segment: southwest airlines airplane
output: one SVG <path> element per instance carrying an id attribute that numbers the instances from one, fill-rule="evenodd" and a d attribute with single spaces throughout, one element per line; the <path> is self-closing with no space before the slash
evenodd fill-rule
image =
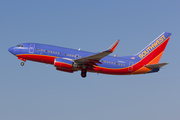
<path id="1" fill-rule="evenodd" d="M 123 75 L 142 74 L 149 73 L 158 72 L 160 68 L 169 63 L 159 63 L 159 61 L 171 36 L 171 33 L 165 32 L 163 32 L 163 33 L 138 53 L 134 55 L 130 56 L 117 57 L 111 56 L 107 56 L 110 54 L 114 51 L 119 42 L 119 40 L 118 40 L 108 49 L 102 52 L 97 53 L 93 53 L 84 51 L 60 47 L 50 45 L 34 43 L 23 43 L 8 49 L 12 54 L 18 57 L 18 59 L 22 60 L 21 65 L 23 66 L 25 61 L 28 60 L 54 65 L 56 68 L 56 70 L 72 73 L 79 70 L 81 71 L 81 75 L 82 77 L 86 77 L 87 72 L 92 72 L 105 74 L 118 75 Z"/>

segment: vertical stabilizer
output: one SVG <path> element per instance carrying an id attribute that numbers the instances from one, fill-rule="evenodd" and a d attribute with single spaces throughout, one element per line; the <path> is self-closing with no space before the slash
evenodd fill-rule
<path id="1" fill-rule="evenodd" d="M 159 63 L 159 61 L 162 55 L 169 40 L 171 36 L 171 34 L 172 33 L 164 32 L 159 36 L 147 46 L 137 54 L 135 55 L 141 60 L 145 63 L 148 64 L 155 64 Z"/>

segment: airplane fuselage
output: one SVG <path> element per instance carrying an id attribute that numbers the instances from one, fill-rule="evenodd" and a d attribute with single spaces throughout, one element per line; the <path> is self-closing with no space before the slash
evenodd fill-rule
<path id="1" fill-rule="evenodd" d="M 73 60 L 85 57 L 92 55 L 97 53 L 94 53 L 78 50 L 61 47 L 43 44 L 33 43 L 22 43 L 24 44 L 19 44 L 24 47 L 20 47 L 17 46 L 10 48 L 10 51 L 14 51 L 14 54 L 18 57 L 27 60 L 44 63 L 54 65 L 54 62 L 55 58 L 64 58 Z M 133 70 L 133 68 L 128 66 L 134 65 L 133 64 L 137 62 L 138 62 L 138 58 L 137 61 L 134 55 L 134 57 L 130 56 L 123 57 L 105 56 L 100 62 L 103 64 L 97 63 L 99 69 L 107 69 L 105 70 L 97 70 L 96 72 L 96 69 L 88 69 L 89 72 L 95 72 L 109 74 L 128 74 L 132 72 Z M 108 69 L 124 69 L 126 68 L 127 70 L 121 73 L 113 72 L 108 72 Z M 74 68 L 74 70 L 79 70 L 79 68 Z M 100 72 L 103 71 L 105 72 Z"/>
<path id="2" fill-rule="evenodd" d="M 100 53 L 94 53 L 78 50 L 67 48 L 49 45 L 36 43 L 23 43 L 13 47 L 9 48 L 9 51 L 13 54 L 18 57 L 18 59 L 25 61 L 27 60 L 49 64 L 54 65 L 56 68 L 58 70 L 71 73 L 75 71 L 81 70 L 82 72 L 82 77 L 86 77 L 86 72 L 93 72 L 106 74 L 119 75 L 141 74 L 155 72 L 159 71 L 159 67 L 151 68 L 153 66 L 145 67 L 148 65 L 156 64 L 158 63 L 169 40 L 171 34 L 169 33 L 163 33 L 157 38 L 152 42 L 144 49 L 136 55 L 120 57 L 109 56 L 108 54 L 112 53 L 117 45 L 119 41 L 118 41 L 108 50 L 104 51 Z"/>

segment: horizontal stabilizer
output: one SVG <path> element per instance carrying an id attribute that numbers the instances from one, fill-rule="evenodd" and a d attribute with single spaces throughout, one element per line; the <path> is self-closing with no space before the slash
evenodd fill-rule
<path id="1" fill-rule="evenodd" d="M 168 64 L 169 63 L 161 63 L 157 64 L 153 64 L 145 65 L 145 67 L 151 69 L 160 68 Z"/>

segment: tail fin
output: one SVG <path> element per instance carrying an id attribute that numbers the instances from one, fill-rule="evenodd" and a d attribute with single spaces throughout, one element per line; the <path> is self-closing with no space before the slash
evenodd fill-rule
<path id="1" fill-rule="evenodd" d="M 137 54 L 135 55 L 138 57 L 140 57 L 138 58 L 144 62 L 142 63 L 151 64 L 155 64 L 159 63 L 159 61 L 162 55 L 169 40 L 171 36 L 171 33 L 165 32 L 164 32 L 159 36 L 147 46 Z"/>

